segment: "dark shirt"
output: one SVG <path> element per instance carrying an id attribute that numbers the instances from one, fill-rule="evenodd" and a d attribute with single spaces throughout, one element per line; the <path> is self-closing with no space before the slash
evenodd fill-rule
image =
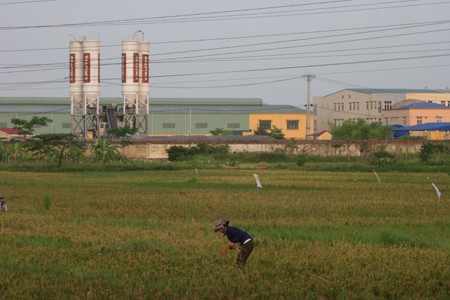
<path id="1" fill-rule="evenodd" d="M 238 243 L 242 245 L 247 239 L 252 239 L 252 237 L 247 233 L 236 227 L 234 227 L 228 226 L 225 233 L 230 241 L 234 243 Z"/>

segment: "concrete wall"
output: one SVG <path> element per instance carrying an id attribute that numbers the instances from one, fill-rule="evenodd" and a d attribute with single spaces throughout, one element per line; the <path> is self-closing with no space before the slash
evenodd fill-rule
<path id="1" fill-rule="evenodd" d="M 228 144 L 231 152 L 270 152 L 279 151 L 287 153 L 300 154 L 307 154 L 323 156 L 347 156 L 358 157 L 362 155 L 361 148 L 367 147 L 374 150 L 381 146 L 385 146 L 387 151 L 396 154 L 416 153 L 420 151 L 421 145 L 425 142 L 412 140 L 402 141 L 389 141 L 388 143 L 383 141 L 357 141 L 348 143 L 341 141 L 298 141 L 294 142 L 289 140 L 283 140 L 281 141 L 266 141 L 262 143 L 258 142 L 252 143 L 233 142 L 221 143 L 222 144 Z M 195 146 L 197 142 L 179 142 L 167 143 L 159 141 L 160 142 L 140 142 L 126 147 L 124 151 L 124 155 L 131 159 L 148 160 L 159 160 L 168 158 L 166 150 L 175 145 L 187 147 Z"/>

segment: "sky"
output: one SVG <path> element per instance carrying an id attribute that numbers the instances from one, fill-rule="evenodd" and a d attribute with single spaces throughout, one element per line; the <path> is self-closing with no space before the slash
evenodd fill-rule
<path id="1" fill-rule="evenodd" d="M 265 104 L 293 105 L 304 108 L 308 100 L 307 75 L 313 75 L 310 86 L 310 97 L 324 96 L 346 88 L 392 88 L 445 90 L 450 88 L 450 1 L 435 0 L 245 0 L 218 1 L 214 0 L 128 0 L 0 0 L 0 97 L 69 97 L 69 42 L 74 39 L 99 39 L 101 49 L 101 98 L 121 97 L 121 43 L 138 32 L 150 45 L 150 98 L 261 98 Z"/>

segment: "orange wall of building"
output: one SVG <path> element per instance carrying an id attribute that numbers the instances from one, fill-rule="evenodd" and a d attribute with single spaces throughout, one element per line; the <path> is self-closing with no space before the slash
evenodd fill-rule
<path id="1" fill-rule="evenodd" d="M 256 130 L 258 129 L 260 120 L 270 120 L 272 125 L 282 130 L 282 132 L 285 136 L 286 139 L 306 139 L 306 114 L 249 114 L 249 125 L 251 130 L 252 128 L 252 133 L 247 133 L 244 135 L 253 135 Z M 287 120 L 298 120 L 299 128 L 295 130 L 287 129 Z M 310 113 L 310 133 L 313 133 L 314 129 L 314 115 Z"/>
<path id="2" fill-rule="evenodd" d="M 447 101 L 450 101 L 450 93 L 406 93 L 405 95 L 405 99 L 410 99 L 426 101 L 432 101 L 435 103 L 440 104 L 441 101 L 446 101 L 446 105 L 447 105 Z"/>
<path id="3" fill-rule="evenodd" d="M 417 125 L 417 118 L 422 116 L 422 123 L 429 123 L 438 122 L 437 117 L 441 117 L 441 122 L 450 122 L 450 108 L 428 109 L 415 109 L 399 109 L 387 110 L 383 111 L 383 117 L 388 119 L 388 123 L 385 125 L 393 125 L 397 124 L 406 126 L 410 126 Z M 403 117 L 406 117 L 406 124 L 403 124 L 402 121 Z M 395 118 L 399 119 L 396 122 Z"/>

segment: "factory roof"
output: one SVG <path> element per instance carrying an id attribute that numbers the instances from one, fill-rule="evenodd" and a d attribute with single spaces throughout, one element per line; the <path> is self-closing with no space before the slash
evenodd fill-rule
<path id="1" fill-rule="evenodd" d="M 150 113 L 181 113 L 185 114 L 186 112 L 195 113 L 231 113 L 235 114 L 242 113 L 281 113 L 306 114 L 306 110 L 290 105 L 267 105 L 263 104 L 261 99 L 237 99 L 209 98 L 202 99 L 190 98 L 150 98 Z M 23 112 L 32 113 L 70 113 L 70 98 L 8 98 L 2 97 L 0 101 L 2 108 L 1 113 L 19 113 Z M 100 105 L 119 105 L 123 104 L 122 98 L 100 98 Z"/>

